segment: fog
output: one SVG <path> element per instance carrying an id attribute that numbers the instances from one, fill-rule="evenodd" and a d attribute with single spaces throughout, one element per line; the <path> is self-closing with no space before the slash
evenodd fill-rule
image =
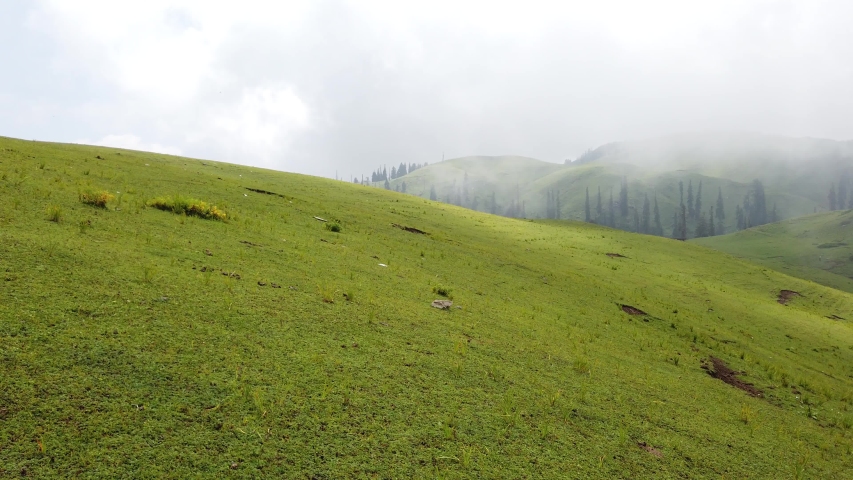
<path id="1" fill-rule="evenodd" d="M 0 48 L 4 74 L 0 78 L 0 135 L 54 141 L 89 143 L 179 154 L 331 177 L 369 174 L 377 165 L 430 162 L 469 155 L 521 155 L 559 163 L 605 143 L 659 137 L 681 132 L 734 131 L 843 140 L 853 139 L 853 32 L 848 25 L 853 6 L 846 2 L 766 1 L 656 2 L 579 2 L 557 7 L 551 2 L 425 2 L 403 6 L 396 2 L 244 2 L 228 4 L 194 1 L 107 2 L 13 1 L 0 4 Z"/>

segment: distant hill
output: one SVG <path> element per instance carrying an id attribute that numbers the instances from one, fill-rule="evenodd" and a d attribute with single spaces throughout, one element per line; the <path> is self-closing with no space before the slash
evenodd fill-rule
<path id="1" fill-rule="evenodd" d="M 791 275 L 811 280 L 818 283 L 849 292 L 853 292 L 853 209 L 812 215 L 766 225 L 718 237 L 695 239 L 694 242 L 743 258 Z"/>
<path id="2" fill-rule="evenodd" d="M 620 184 L 624 178 L 628 183 L 628 216 L 617 215 L 612 225 L 625 230 L 636 230 L 634 210 L 642 223 L 642 208 L 647 195 L 651 204 L 657 196 L 664 235 L 671 235 L 673 228 L 673 214 L 680 210 L 679 182 L 683 183 L 685 202 L 691 182 L 696 195 L 702 182 L 701 211 L 708 215 L 711 206 L 716 208 L 718 195 L 722 194 L 725 220 L 715 219 L 717 228 L 722 234 L 737 231 L 735 212 L 738 205 L 742 206 L 753 180 L 760 179 L 765 189 L 768 215 L 776 208 L 776 219 L 785 219 L 828 210 L 829 187 L 843 182 L 851 191 L 849 179 L 853 169 L 853 143 L 818 139 L 778 137 L 752 134 L 717 133 L 713 134 L 688 134 L 641 141 L 611 143 L 595 149 L 568 165 L 550 163 L 524 157 L 465 157 L 433 164 L 390 182 L 390 188 L 402 190 L 404 182 L 408 193 L 428 198 L 434 189 L 438 200 L 485 212 L 530 218 L 554 218 L 555 199 L 559 198 L 559 219 L 585 220 L 585 190 L 589 187 L 592 219 L 607 223 L 596 216 L 597 192 L 601 189 L 604 214 L 606 218 L 611 191 L 615 202 L 619 202 Z M 688 231 L 692 237 L 699 216 L 688 220 Z M 845 204 L 850 202 L 853 193 L 845 198 Z"/>

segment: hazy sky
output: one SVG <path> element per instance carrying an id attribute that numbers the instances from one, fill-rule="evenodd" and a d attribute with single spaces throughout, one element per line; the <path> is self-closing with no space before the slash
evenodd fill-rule
<path id="1" fill-rule="evenodd" d="M 558 162 L 606 142 L 701 130 L 742 130 L 785 135 L 853 140 L 853 1 L 595 1 L 571 2 L 361 1 L 260 2 L 67 0 L 47 1 L 3 0 L 0 4 L 0 135 L 43 140 L 90 143 L 172 153 L 326 176 L 368 174 L 376 165 L 440 160 L 442 156 L 517 154 Z"/>

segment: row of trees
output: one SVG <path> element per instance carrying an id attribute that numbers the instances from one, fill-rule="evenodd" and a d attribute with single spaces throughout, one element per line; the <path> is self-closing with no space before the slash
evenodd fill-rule
<path id="1" fill-rule="evenodd" d="M 833 211 L 836 210 L 853 209 L 853 194 L 850 195 L 848 200 L 848 192 L 849 179 L 847 173 L 845 172 L 840 175 L 837 191 L 834 183 L 831 183 L 828 196 L 829 204 L 829 209 Z"/>
<path id="2" fill-rule="evenodd" d="M 390 177 L 387 170 L 387 167 L 381 167 L 379 168 L 371 174 L 371 183 L 382 182 L 387 182 L 387 181 L 402 177 L 418 169 L 428 166 L 428 162 L 421 164 L 412 163 L 410 164 L 402 163 L 397 167 L 392 166 Z"/>

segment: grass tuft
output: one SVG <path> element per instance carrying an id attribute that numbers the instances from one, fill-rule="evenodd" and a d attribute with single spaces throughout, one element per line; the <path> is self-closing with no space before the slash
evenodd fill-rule
<path id="1" fill-rule="evenodd" d="M 64 217 L 64 213 L 62 208 L 58 205 L 51 205 L 47 207 L 46 211 L 48 218 L 48 220 L 56 223 L 60 223 Z"/>
<path id="2" fill-rule="evenodd" d="M 204 219 L 218 220 L 223 221 L 227 219 L 227 214 L 215 206 L 202 201 L 178 195 L 170 197 L 159 197 L 149 201 L 148 205 L 159 210 L 168 211 L 189 216 L 195 216 Z"/>
<path id="3" fill-rule="evenodd" d="M 113 195 L 106 191 L 85 190 L 79 193 L 79 201 L 82 203 L 100 208 L 106 208 L 107 203 L 115 198 Z"/>

